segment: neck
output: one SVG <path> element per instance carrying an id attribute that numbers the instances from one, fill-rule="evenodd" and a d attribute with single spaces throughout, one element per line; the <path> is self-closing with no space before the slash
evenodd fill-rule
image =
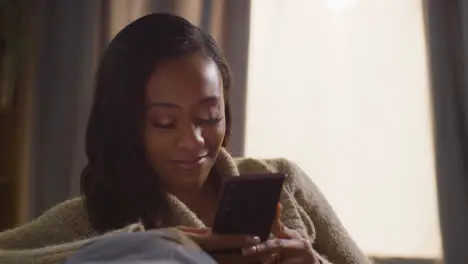
<path id="1" fill-rule="evenodd" d="M 169 189 L 171 193 L 175 196 L 190 208 L 195 209 L 211 201 L 216 201 L 219 192 L 220 182 L 219 178 L 214 173 L 210 173 L 204 183 L 199 185 L 196 184 L 187 186 L 175 186 Z"/>

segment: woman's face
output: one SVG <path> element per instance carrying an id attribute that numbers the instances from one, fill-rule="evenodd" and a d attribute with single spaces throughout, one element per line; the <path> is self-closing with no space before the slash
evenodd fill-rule
<path id="1" fill-rule="evenodd" d="M 215 161 L 224 138 L 226 126 L 225 119 L 225 111 L 222 80 L 216 64 L 209 58 L 197 53 L 168 61 L 158 64 L 146 86 L 146 111 L 144 131 L 144 141 L 147 160 L 169 188 L 186 187 L 200 187 L 205 181 Z"/>

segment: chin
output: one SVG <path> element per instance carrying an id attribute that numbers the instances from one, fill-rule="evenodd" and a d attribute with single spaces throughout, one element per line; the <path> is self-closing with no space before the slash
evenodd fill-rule
<path id="1" fill-rule="evenodd" d="M 207 178 L 212 168 L 213 163 L 211 157 L 202 163 L 197 166 L 182 166 L 178 164 L 173 164 L 164 171 L 168 172 L 164 178 L 173 186 L 187 187 L 192 186 L 199 186 L 203 185 Z"/>

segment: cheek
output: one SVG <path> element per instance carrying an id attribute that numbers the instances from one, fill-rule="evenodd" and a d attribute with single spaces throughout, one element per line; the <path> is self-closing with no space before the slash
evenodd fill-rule
<path id="1" fill-rule="evenodd" d="M 166 156 L 170 149 L 171 149 L 171 145 L 170 145 L 173 141 L 169 134 L 163 133 L 158 133 L 157 130 L 150 125 L 147 125 L 144 132 L 144 140 L 145 154 L 147 159 L 152 163 L 158 162 L 158 157 L 160 158 Z"/>
<path id="2" fill-rule="evenodd" d="M 205 144 L 210 145 L 207 147 L 216 147 L 216 148 L 220 147 L 224 139 L 226 128 L 226 124 L 224 120 L 217 124 L 216 126 L 204 128 L 203 133 L 203 137 L 205 140 Z"/>
<path id="3" fill-rule="evenodd" d="M 177 133 L 170 133 L 169 131 L 163 132 L 159 131 L 150 125 L 146 125 L 144 133 L 144 140 L 146 156 L 153 163 L 158 161 L 158 157 L 165 156 L 177 150 L 177 147 L 175 143 L 177 140 Z M 226 128 L 226 123 L 224 119 L 221 122 L 214 126 L 208 126 L 202 128 L 202 136 L 204 140 L 206 148 L 214 149 L 220 147 L 224 139 Z"/>

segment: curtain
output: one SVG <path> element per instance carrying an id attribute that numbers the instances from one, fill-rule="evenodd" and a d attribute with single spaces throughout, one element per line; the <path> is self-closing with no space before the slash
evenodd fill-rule
<path id="1" fill-rule="evenodd" d="M 101 53 L 112 37 L 124 26 L 139 17 L 152 12 L 169 12 L 182 16 L 211 33 L 219 41 L 232 68 L 233 74 L 233 84 L 231 97 L 233 108 L 233 134 L 230 151 L 235 155 L 241 155 L 243 151 L 243 142 L 246 74 L 249 32 L 250 0 L 173 0 L 49 0 L 40 2 L 36 11 L 40 17 L 39 36 L 36 47 L 38 56 L 35 61 L 36 73 L 33 118 L 29 171 L 29 194 L 28 205 L 29 219 L 36 217 L 46 209 L 70 197 L 79 195 L 79 178 L 82 169 L 87 162 L 84 152 L 84 135 L 92 99 L 93 83 L 96 66 Z"/>
<path id="2" fill-rule="evenodd" d="M 445 263 L 449 264 L 466 263 L 468 259 L 468 252 L 466 248 L 468 240 L 468 133 L 467 113 L 468 115 L 467 70 L 466 64 L 468 53 L 468 3 L 464 1 L 453 0 L 449 1 L 429 0 L 426 4 L 426 10 L 427 32 L 431 65 L 432 96 L 435 122 L 436 159 L 439 208 Z"/>
<path id="3" fill-rule="evenodd" d="M 78 1 L 70 0 L 52 0 L 50 1 L 37 1 L 38 30 L 36 44 L 35 73 L 31 139 L 29 185 L 29 213 L 28 218 L 33 218 L 39 215 L 46 209 L 69 197 L 72 190 L 70 184 L 72 177 L 79 174 L 77 162 L 82 155 L 84 128 L 86 124 L 87 113 L 91 100 L 93 75 L 100 44 L 99 41 L 102 6 L 101 1 L 87 0 Z"/>
<path id="4" fill-rule="evenodd" d="M 28 186 L 26 178 L 28 167 L 24 164 L 28 164 L 29 134 L 32 91 L 31 79 L 33 79 L 34 71 L 29 59 L 34 57 L 33 43 L 35 32 L 36 18 L 33 11 L 35 5 L 30 5 L 24 0 L 0 1 L 0 42 L 0 57 L 2 65 L 0 65 L 0 146 L 0 206 L 4 215 L 0 221 L 0 229 L 8 228 L 15 223 L 25 219 L 28 196 Z"/>

